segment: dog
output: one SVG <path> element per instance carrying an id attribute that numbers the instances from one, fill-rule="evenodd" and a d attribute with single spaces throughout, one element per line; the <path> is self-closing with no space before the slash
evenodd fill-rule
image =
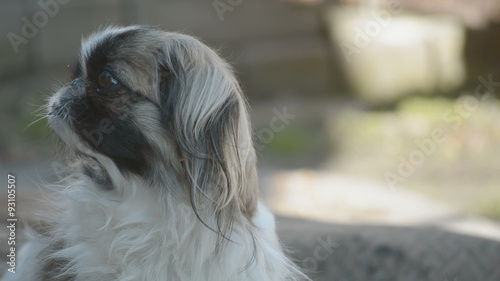
<path id="1" fill-rule="evenodd" d="M 47 216 L 47 227 L 32 236 L 19 254 L 19 265 L 15 274 L 8 274 L 5 280 L 28 281 L 202 281 L 253 281 L 309 280 L 285 255 L 276 234 L 273 214 L 259 201 L 255 154 L 245 98 L 231 67 L 214 51 L 192 36 L 166 32 L 151 26 L 106 27 L 83 41 L 72 75 L 72 81 L 60 89 L 50 98 L 47 108 L 48 121 L 63 149 L 64 176 L 56 187 L 57 191 L 51 198 L 50 207 L 55 210 Z"/>

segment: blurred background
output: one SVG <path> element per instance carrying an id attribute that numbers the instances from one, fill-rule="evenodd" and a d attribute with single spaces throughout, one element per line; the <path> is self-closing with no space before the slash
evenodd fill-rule
<path id="1" fill-rule="evenodd" d="M 147 24 L 196 36 L 215 49 L 233 65 L 249 100 L 259 160 L 261 187 L 264 199 L 277 214 L 280 235 L 295 260 L 317 280 L 500 280 L 500 102 L 500 1 L 496 0 L 196 0 L 112 0 L 108 1 L 48 0 L 3 0 L 0 11 L 0 170 L 7 183 L 7 172 L 17 175 L 18 216 L 25 221 L 35 212 L 44 211 L 38 207 L 39 182 L 53 180 L 54 143 L 44 119 L 38 120 L 37 111 L 57 86 L 68 81 L 69 73 L 83 37 L 106 25 Z M 3 226 L 0 232 L 1 260 L 5 260 L 7 232 Z M 6 184 L 1 183 L 0 206 L 6 206 Z M 18 230 L 19 241 L 23 242 L 23 234 Z"/>

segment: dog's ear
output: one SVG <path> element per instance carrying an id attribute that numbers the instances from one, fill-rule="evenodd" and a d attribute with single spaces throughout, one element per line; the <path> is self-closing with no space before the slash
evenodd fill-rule
<path id="1" fill-rule="evenodd" d="M 255 152 L 252 144 L 246 104 L 238 84 L 230 67 L 213 51 L 196 40 L 192 38 L 176 42 L 165 54 L 164 69 L 160 83 L 162 114 L 162 119 L 166 126 L 167 133 L 171 135 L 177 145 L 187 182 L 185 188 L 194 210 L 202 221 L 214 226 L 216 231 L 224 233 L 230 228 L 230 222 L 243 219 L 251 219 L 255 211 L 257 203 L 257 184 L 255 166 Z"/>

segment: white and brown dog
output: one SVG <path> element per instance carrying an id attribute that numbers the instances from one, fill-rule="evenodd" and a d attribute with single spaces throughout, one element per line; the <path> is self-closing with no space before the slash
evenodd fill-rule
<path id="1" fill-rule="evenodd" d="M 21 260 L 15 274 L 7 273 L 6 280 L 31 281 L 158 281 L 274 281 L 307 279 L 283 253 L 276 234 L 273 215 L 259 202 L 255 154 L 244 96 L 230 66 L 213 51 L 196 39 L 182 34 L 168 33 L 146 25 L 120 28 L 107 28 L 84 41 L 73 74 L 73 81 L 55 92 L 48 105 L 48 122 L 65 148 L 67 175 L 61 182 L 57 197 L 50 204 L 58 210 L 49 216 L 51 229 L 35 234 L 19 254 Z"/>

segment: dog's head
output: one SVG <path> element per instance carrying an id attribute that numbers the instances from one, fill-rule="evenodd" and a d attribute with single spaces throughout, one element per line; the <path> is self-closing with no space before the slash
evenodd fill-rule
<path id="1" fill-rule="evenodd" d="M 49 106 L 49 124 L 69 149 L 96 159 L 104 159 L 116 168 L 125 178 L 129 176 L 141 178 L 152 185 L 167 185 L 162 187 L 184 194 L 193 206 L 200 204 L 210 205 L 220 214 L 241 213 L 250 219 L 256 207 L 255 153 L 252 144 L 244 97 L 231 69 L 214 51 L 190 36 L 165 32 L 148 26 L 134 26 L 125 28 L 108 28 L 84 41 L 74 69 L 72 82 L 63 87 L 51 98 Z"/>

